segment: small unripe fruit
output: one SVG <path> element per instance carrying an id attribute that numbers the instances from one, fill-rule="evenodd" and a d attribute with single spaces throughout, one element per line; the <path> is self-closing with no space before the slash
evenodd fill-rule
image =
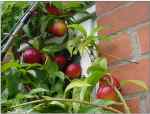
<path id="1" fill-rule="evenodd" d="M 101 99 L 112 100 L 117 101 L 117 99 L 118 99 L 116 94 L 114 90 L 111 86 L 107 86 L 103 85 L 99 87 L 97 91 L 96 96 L 97 99 Z"/>
<path id="2" fill-rule="evenodd" d="M 64 21 L 58 20 L 60 21 L 55 22 L 48 30 L 50 32 L 55 36 L 61 37 L 64 36 L 64 35 L 67 31 L 67 27 Z"/>
<path id="3" fill-rule="evenodd" d="M 71 79 L 77 78 L 80 77 L 81 71 L 81 66 L 78 64 L 70 64 L 67 68 L 65 72 L 67 76 Z"/>
<path id="4" fill-rule="evenodd" d="M 62 55 L 57 55 L 59 56 L 56 56 L 52 59 L 59 65 L 65 65 L 66 61 L 66 58 Z"/>
<path id="5" fill-rule="evenodd" d="M 37 63 L 42 64 L 44 62 L 45 58 L 42 54 L 43 53 L 40 53 L 37 49 L 31 48 L 26 49 L 23 53 L 23 61 L 26 63 L 32 64 Z"/>

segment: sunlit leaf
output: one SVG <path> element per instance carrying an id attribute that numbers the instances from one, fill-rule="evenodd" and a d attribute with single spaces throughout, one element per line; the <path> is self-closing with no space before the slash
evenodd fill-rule
<path id="1" fill-rule="evenodd" d="M 106 105 L 111 105 L 115 103 L 114 101 L 110 100 L 109 100 L 100 99 L 93 101 L 93 104 L 106 106 L 104 105 L 108 106 Z"/>
<path id="2" fill-rule="evenodd" d="M 35 94 L 40 93 L 47 92 L 49 91 L 43 88 L 34 88 L 36 89 L 32 89 L 30 92 L 30 94 Z"/>
<path id="3" fill-rule="evenodd" d="M 87 34 L 87 33 L 85 29 L 82 25 L 78 24 L 72 24 L 67 26 L 70 28 L 75 28 L 73 29 L 80 31 L 86 38 Z"/>
<path id="4" fill-rule="evenodd" d="M 2 65 L 1 70 L 3 72 L 8 71 L 6 70 L 10 70 L 9 69 L 14 67 L 15 68 L 20 68 L 22 66 L 20 64 L 15 61 L 11 61 L 13 62 L 6 63 Z"/>
<path id="5" fill-rule="evenodd" d="M 102 26 L 98 26 L 94 28 L 93 28 L 90 34 L 92 37 L 94 35 L 98 32 L 104 28 Z"/>
<path id="6" fill-rule="evenodd" d="M 92 86 L 86 82 L 85 81 L 80 79 L 75 79 L 77 80 L 74 80 L 67 86 L 65 90 L 65 95 L 70 89 L 80 87 L 83 87 Z"/>
<path id="7" fill-rule="evenodd" d="M 134 84 L 138 86 L 143 88 L 144 90 L 148 91 L 149 89 L 147 85 L 146 85 L 144 81 L 140 80 L 121 80 L 121 85 L 123 86 L 129 83 Z"/>

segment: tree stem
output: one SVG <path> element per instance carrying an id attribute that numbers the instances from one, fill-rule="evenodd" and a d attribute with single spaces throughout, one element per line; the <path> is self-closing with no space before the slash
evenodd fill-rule
<path id="1" fill-rule="evenodd" d="M 51 101 L 59 101 L 70 102 L 74 102 L 87 105 L 92 105 L 90 106 L 96 107 L 102 109 L 108 110 L 116 113 L 122 113 L 122 112 L 118 110 L 111 107 L 110 107 L 103 105 L 99 105 L 93 104 L 89 102 L 82 101 L 71 99 L 67 99 L 53 98 L 47 97 L 44 99 L 42 99 L 29 102 L 24 103 L 14 106 L 11 107 L 14 108 L 28 105 L 33 104 L 46 102 Z M 116 103 L 117 105 L 120 103 Z"/>
<path id="2" fill-rule="evenodd" d="M 131 114 L 130 110 L 126 102 L 120 92 L 115 86 L 114 89 L 118 96 L 122 102 L 124 106 L 125 111 L 127 114 Z"/>

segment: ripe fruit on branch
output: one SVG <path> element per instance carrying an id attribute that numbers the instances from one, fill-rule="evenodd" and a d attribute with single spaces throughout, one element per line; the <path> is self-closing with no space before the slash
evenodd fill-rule
<path id="1" fill-rule="evenodd" d="M 41 64 L 45 61 L 45 57 L 44 56 L 41 52 L 34 48 L 29 48 L 24 51 L 22 57 L 23 55 L 23 60 L 25 63 L 34 64 L 32 63 L 37 63 Z"/>
<path id="2" fill-rule="evenodd" d="M 53 6 L 47 5 L 47 7 L 46 8 L 48 13 L 50 14 L 57 15 L 58 16 L 62 14 L 62 11 L 59 9 Z"/>
<path id="3" fill-rule="evenodd" d="M 50 32 L 54 35 L 59 37 L 64 36 L 64 35 L 67 31 L 67 26 L 64 21 L 60 20 L 55 22 L 54 23 L 48 30 Z"/>
<path id="4" fill-rule="evenodd" d="M 113 100 L 116 101 L 117 100 L 117 96 L 113 88 L 114 87 L 112 87 L 108 85 L 106 86 L 107 85 L 103 85 L 99 86 L 99 87 L 96 94 L 96 98 L 99 99 Z"/>
<path id="5" fill-rule="evenodd" d="M 72 79 L 80 77 L 81 71 L 81 66 L 78 64 L 70 64 L 66 69 L 65 73 L 66 73 L 67 76 L 71 79 Z"/>
<path id="6" fill-rule="evenodd" d="M 66 58 L 62 55 L 57 55 L 59 56 L 56 56 L 52 59 L 59 65 L 65 65 L 66 61 Z"/>
<path id="7" fill-rule="evenodd" d="M 119 83 L 118 79 L 114 78 L 116 77 L 110 76 L 109 75 L 107 76 L 108 75 L 104 76 L 99 82 L 100 87 L 102 85 L 111 85 L 112 87 L 116 87 L 120 90 L 121 89 L 120 85 L 120 81 Z"/>

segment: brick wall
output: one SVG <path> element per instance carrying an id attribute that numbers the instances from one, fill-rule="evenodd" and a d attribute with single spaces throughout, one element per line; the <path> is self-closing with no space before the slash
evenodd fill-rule
<path id="1" fill-rule="evenodd" d="M 96 4 L 96 13 L 98 17 L 97 20 L 98 25 L 102 25 L 106 28 L 98 34 L 108 34 L 117 33 L 117 34 L 113 36 L 113 40 L 109 42 L 110 41 L 103 41 L 98 43 L 98 44 L 100 51 L 99 51 L 101 56 L 105 56 L 108 60 L 111 70 L 112 74 L 118 78 L 119 80 L 128 79 L 136 79 L 145 81 L 145 82 L 150 88 L 150 2 L 125 2 L 117 1 L 119 2 L 111 1 L 112 2 L 97 1 Z M 128 103 L 131 108 L 132 112 L 150 112 L 150 108 L 147 106 L 150 106 L 150 96 L 149 92 L 147 93 L 142 92 L 142 89 L 140 89 L 133 85 L 129 85 L 125 87 L 123 87 L 123 93 L 124 95 L 128 95 L 130 99 Z M 139 64 L 132 63 L 128 61 L 128 59 L 131 61 L 137 61 L 138 63 Z"/>

